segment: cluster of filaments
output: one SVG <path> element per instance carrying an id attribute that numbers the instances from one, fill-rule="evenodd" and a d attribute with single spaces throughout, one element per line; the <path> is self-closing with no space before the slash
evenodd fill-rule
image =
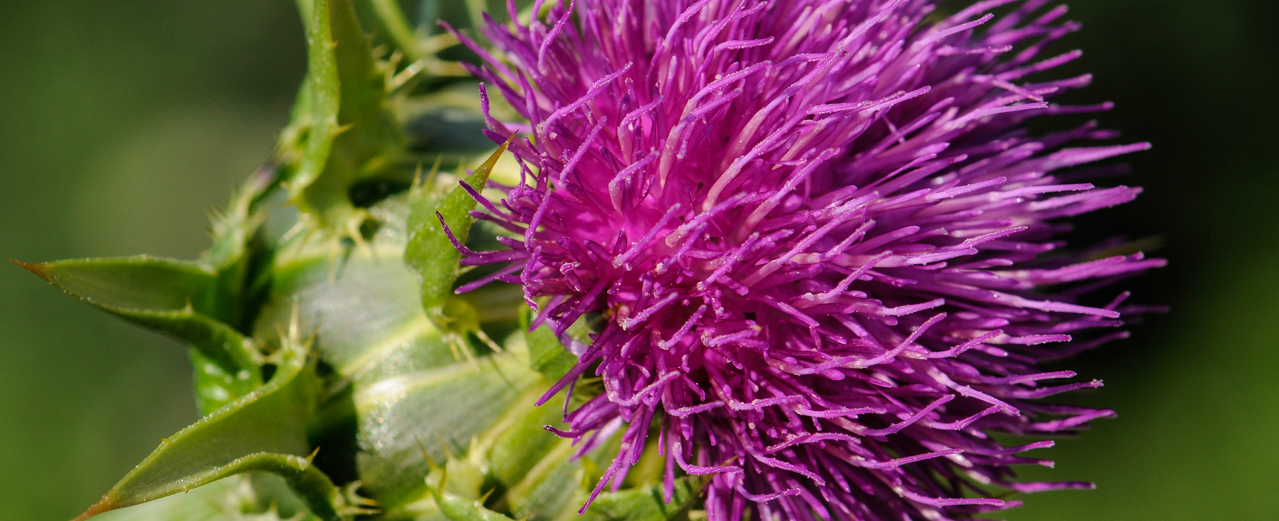
<path id="1" fill-rule="evenodd" d="M 713 521 L 740 519 L 745 511 L 764 519 L 943 519 L 1006 506 L 984 487 L 1030 491 L 1087 484 L 1013 482 L 1010 465 L 1045 462 L 1016 455 L 1052 442 L 1004 448 L 986 433 L 1042 434 L 1074 429 L 1111 411 L 1040 403 L 1037 399 L 1100 382 L 1049 384 L 1074 372 L 1042 372 L 1037 365 L 1124 335 L 1078 332 L 1119 326 L 1122 296 L 1103 308 L 1075 304 L 1076 293 L 1160 263 L 1137 255 L 1092 259 L 1081 254 L 1039 259 L 1059 246 L 1060 218 L 1130 201 L 1139 189 L 1074 183 L 1052 172 L 1145 148 L 1146 144 L 1063 149 L 1067 142 L 1114 137 L 1091 126 L 1033 138 L 1020 125 L 1030 116 L 1105 110 L 1108 106 L 1064 107 L 1044 99 L 1090 82 L 1088 76 L 1032 83 L 1026 77 L 1076 58 L 1076 53 L 1038 60 L 1039 49 L 1077 28 L 1038 0 L 1023 2 L 998 19 L 981 13 L 1012 1 L 988 1 L 931 24 L 932 2 L 923 0 L 755 1 L 580 0 L 528 25 L 490 23 L 484 33 L 504 59 L 468 42 L 487 62 L 473 72 L 497 89 L 532 125 L 489 119 L 495 141 L 519 132 L 532 137 L 513 145 L 527 179 L 477 215 L 511 230 L 507 251 L 465 253 L 471 265 L 510 263 L 462 291 L 496 280 L 521 284 L 543 321 L 561 332 L 589 312 L 608 318 L 589 345 L 574 345 L 581 362 L 547 396 L 592 371 L 603 380 L 604 392 L 567 414 L 568 436 L 579 439 L 583 454 L 611 436 L 620 436 L 622 449 L 595 490 L 618 485 L 643 452 L 655 421 L 669 489 L 677 472 L 707 476 L 706 509 Z"/>

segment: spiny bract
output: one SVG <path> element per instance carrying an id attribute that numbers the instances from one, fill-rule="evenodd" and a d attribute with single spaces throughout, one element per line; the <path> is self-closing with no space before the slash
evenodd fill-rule
<path id="1" fill-rule="evenodd" d="M 498 153 L 484 135 L 475 81 L 458 66 L 434 55 L 459 43 L 447 33 L 428 37 L 441 2 L 421 2 L 429 25 L 415 30 L 393 0 L 298 0 L 308 42 L 308 72 L 275 156 L 249 178 L 214 222 L 214 247 L 197 262 L 139 256 L 22 265 L 74 296 L 132 322 L 178 338 L 190 347 L 201 420 L 171 436 L 80 517 L 141 521 L 204 520 L 445 521 L 574 519 L 606 461 L 574 457 L 572 444 L 542 429 L 559 421 L 562 402 L 538 409 L 536 401 L 567 367 L 560 342 L 545 328 L 526 333 L 520 327 L 521 294 L 513 287 L 458 297 L 451 293 L 463 271 L 436 214 L 461 234 L 469 230 L 474 202 L 456 180 L 482 188 L 489 175 L 503 175 Z M 659 501 L 660 467 L 634 473 L 627 489 L 597 499 L 588 520 L 661 521 L 695 509 L 699 481 L 681 479 L 672 502 Z M 479 226 L 472 235 L 477 244 L 493 243 L 493 231 Z"/>

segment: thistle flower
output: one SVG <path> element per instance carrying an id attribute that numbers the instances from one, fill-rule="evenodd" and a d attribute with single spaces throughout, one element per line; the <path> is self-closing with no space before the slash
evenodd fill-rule
<path id="1" fill-rule="evenodd" d="M 1123 294 L 1101 308 L 1080 304 L 1076 298 L 1104 283 L 1164 263 L 1140 255 L 1098 257 L 1089 253 L 1059 253 L 1062 218 L 1131 201 L 1139 188 L 1100 188 L 1076 181 L 1089 173 L 1064 169 L 1147 148 L 1148 143 L 1065 149 L 1070 142 L 1114 138 L 1093 124 L 1042 136 L 1030 135 L 1022 123 L 1033 116 L 1103 111 L 1111 105 L 1059 106 L 1045 100 L 1089 83 L 1090 76 L 1031 82 L 1028 77 L 1078 58 L 1079 52 L 1038 60 L 1039 50 L 1079 27 L 1059 20 L 1066 8 L 1042 10 L 1046 0 L 1017 1 L 1001 18 L 984 12 L 1016 1 L 988 0 L 943 17 L 932 0 L 730 1 L 582 0 L 545 9 L 539 1 L 528 24 L 488 24 L 483 32 L 500 54 L 467 42 L 486 62 L 472 71 L 500 92 L 529 124 L 487 119 L 495 142 L 523 133 L 512 149 L 526 169 L 499 206 L 471 190 L 487 209 L 476 213 L 521 237 L 503 239 L 509 250 L 465 253 L 465 265 L 507 264 L 461 292 L 498 280 L 521 284 L 528 301 L 580 359 L 573 370 L 546 394 L 552 396 L 592 370 L 605 390 L 574 409 L 565 418 L 583 453 L 620 431 L 620 451 L 594 491 L 618 487 L 655 430 L 670 489 L 676 471 L 709 476 L 704 505 L 711 520 L 762 519 L 952 519 L 1015 504 L 989 497 L 988 485 L 1018 491 L 1090 487 L 1085 483 L 1018 483 L 1010 465 L 1051 463 L 1016 455 L 1054 442 L 1005 447 L 988 433 L 1035 435 L 1074 430 L 1113 412 L 1037 401 L 1060 392 L 1101 386 L 1100 381 L 1048 384 L 1076 373 L 1040 370 L 1040 365 L 1125 335 L 1092 331 L 1121 326 Z M 587 346 L 571 339 L 565 330 L 591 312 L 607 318 Z"/>

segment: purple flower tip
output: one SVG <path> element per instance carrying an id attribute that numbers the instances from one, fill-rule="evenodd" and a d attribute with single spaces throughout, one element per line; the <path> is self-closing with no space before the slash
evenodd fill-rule
<path id="1" fill-rule="evenodd" d="M 991 497 L 990 488 L 1030 491 L 1089 486 L 1081 483 L 1017 483 L 1010 465 L 1052 463 L 1017 455 L 1053 442 L 1005 447 L 987 433 L 1034 435 L 1073 430 L 1112 411 L 1041 403 L 1039 399 L 1102 382 L 1046 383 L 1076 376 L 1070 371 L 1045 372 L 1038 366 L 1124 335 L 1094 332 L 1120 326 L 1124 294 L 1100 308 L 1079 303 L 1075 298 L 1112 280 L 1164 263 L 1137 255 L 1098 257 L 1093 253 L 1058 253 L 1062 218 L 1130 201 L 1140 189 L 1094 187 L 1076 166 L 1147 148 L 1147 144 L 1067 148 L 1068 143 L 1115 137 L 1093 125 L 1034 137 L 1021 124 L 1032 116 L 1104 111 L 1111 105 L 1061 106 L 1047 100 L 1090 82 L 1090 76 L 1039 82 L 1027 78 L 1079 57 L 1078 52 L 1037 60 L 1037 51 L 1079 27 L 1059 20 L 1066 9 L 1042 9 L 1047 0 L 988 0 L 944 17 L 930 0 L 582 0 L 550 7 L 527 25 L 489 23 L 483 32 L 500 53 L 496 56 L 468 41 L 487 63 L 473 71 L 502 94 L 530 124 L 489 120 L 492 137 L 531 136 L 511 146 L 529 176 L 498 205 L 486 201 L 485 217 L 521 236 L 500 252 L 468 252 L 466 264 L 511 263 L 492 278 L 522 284 L 530 304 L 541 303 L 539 318 L 561 332 L 588 312 L 608 319 L 558 389 L 590 370 L 603 379 L 604 392 L 567 414 L 568 436 L 592 445 L 620 430 L 621 450 L 595 490 L 618 486 L 643 453 L 655 420 L 669 488 L 677 472 L 708 476 L 705 505 L 709 519 L 952 519 L 1013 505 Z M 1010 3 L 1001 17 L 982 13 Z"/>

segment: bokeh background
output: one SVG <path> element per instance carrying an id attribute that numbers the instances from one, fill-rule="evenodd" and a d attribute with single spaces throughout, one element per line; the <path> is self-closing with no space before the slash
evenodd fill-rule
<path id="1" fill-rule="evenodd" d="M 1126 140 L 1154 142 L 1155 150 L 1130 157 L 1135 172 L 1112 182 L 1146 187 L 1137 202 L 1080 219 L 1075 238 L 1084 241 L 1122 232 L 1163 245 L 1153 253 L 1171 259 L 1171 266 L 1125 284 L 1141 303 L 1168 303 L 1173 310 L 1134 327 L 1135 337 L 1084 355 L 1068 365 L 1108 383 L 1103 391 L 1072 398 L 1117 409 L 1119 417 L 1040 455 L 1057 459 L 1057 469 L 1026 469 L 1032 478 L 1096 481 L 1100 489 L 1024 495 L 1028 506 L 998 516 L 1017 520 L 1276 520 L 1279 511 L 1279 95 L 1279 1 L 1261 0 L 1070 0 L 1071 16 L 1086 27 L 1065 43 L 1086 50 L 1084 58 L 1060 73 L 1092 71 L 1097 81 L 1072 100 L 1115 101 L 1118 109 L 1100 117 L 1106 126 L 1124 129 Z M 4 0 L 0 2 L 0 257 L 31 261 L 142 253 L 191 258 L 207 247 L 207 212 L 227 201 L 232 185 L 268 156 L 305 67 L 300 23 L 289 0 L 129 0 Z M 63 521 L 85 508 L 169 434 L 196 419 L 185 352 L 177 343 L 134 328 L 78 303 L 14 266 L 0 266 L 0 519 Z"/>

